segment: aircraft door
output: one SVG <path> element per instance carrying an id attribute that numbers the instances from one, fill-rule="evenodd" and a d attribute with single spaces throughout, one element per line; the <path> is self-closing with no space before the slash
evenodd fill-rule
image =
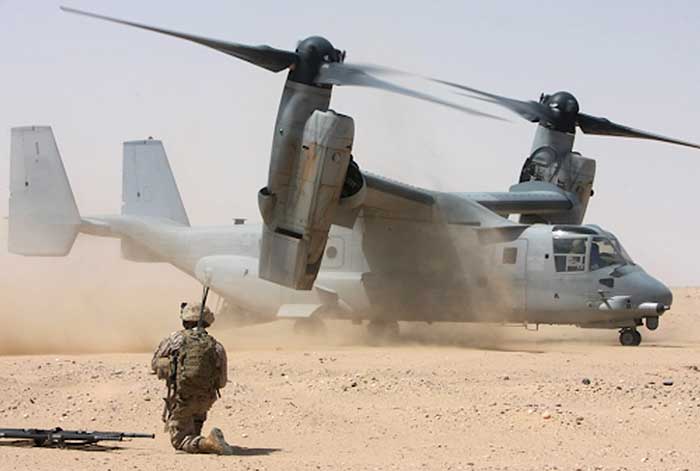
<path id="1" fill-rule="evenodd" d="M 519 239 L 498 247 L 495 252 L 495 264 L 500 267 L 503 276 L 503 282 L 502 286 L 497 286 L 495 295 L 499 298 L 505 309 L 513 311 L 524 311 L 526 308 L 527 270 L 527 263 L 528 239 Z"/>
<path id="2" fill-rule="evenodd" d="M 595 282 L 589 271 L 590 251 L 589 253 L 590 236 L 570 235 L 553 238 L 553 270 L 550 288 L 550 299 L 551 305 L 560 317 L 566 312 L 587 310 L 591 301 L 598 299 Z"/>

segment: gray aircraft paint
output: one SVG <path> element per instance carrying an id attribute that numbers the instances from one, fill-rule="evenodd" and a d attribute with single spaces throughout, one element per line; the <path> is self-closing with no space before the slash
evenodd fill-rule
<path id="1" fill-rule="evenodd" d="M 26 255 L 61 255 L 71 250 L 69 242 L 78 232 L 98 236 L 114 237 L 138 247 L 148 261 L 167 262 L 209 286 L 226 300 L 226 316 L 241 323 L 264 322 L 283 317 L 320 316 L 359 320 L 389 321 L 394 320 L 569 324 L 610 328 L 633 327 L 646 317 L 657 318 L 671 303 L 670 290 L 631 262 L 590 271 L 590 241 L 594 236 L 613 237 L 594 226 L 564 226 L 554 235 L 554 226 L 545 224 L 521 225 L 499 216 L 465 194 L 430 192 L 374 176 L 369 179 L 363 210 L 352 229 L 332 226 L 317 282 L 311 291 L 297 291 L 260 279 L 257 274 L 262 226 L 245 224 L 222 227 L 189 227 L 162 144 L 156 140 L 125 143 L 125 192 L 150 188 L 152 207 L 142 208 L 129 201 L 134 195 L 124 194 L 124 215 L 79 218 L 79 224 L 71 225 L 71 214 L 78 214 L 55 142 L 32 154 L 36 142 L 54 142 L 51 129 L 44 126 L 13 129 L 10 229 L 9 251 Z M 583 270 L 575 273 L 560 273 L 555 270 L 553 235 L 578 238 L 587 243 Z M 492 202 L 505 195 L 476 194 Z M 603 286 L 599 280 L 614 277 L 614 287 Z M 29 234 L 34 242 L 29 246 L 21 243 Z M 135 154 L 145 165 L 132 165 Z M 521 196 L 508 202 L 512 210 Z M 522 202 L 532 212 L 533 201 Z M 539 195 L 534 200 L 549 201 Z"/>
<path id="2" fill-rule="evenodd" d="M 349 155 L 340 160 L 350 162 L 334 169 L 325 189 L 318 179 L 338 156 L 331 152 L 307 152 L 321 143 L 305 139 L 310 126 L 320 135 L 333 136 L 332 120 L 314 119 L 317 113 L 325 113 L 329 103 L 331 86 L 342 85 L 369 87 L 437 103 L 481 117 L 500 118 L 390 82 L 388 75 L 410 75 L 385 66 L 346 64 L 344 54 L 323 37 L 311 36 L 298 43 L 295 51 L 217 40 L 63 7 L 65 11 L 180 38 L 209 47 L 274 72 L 290 70 L 278 112 L 267 185 L 259 193 L 258 201 L 264 223 L 258 275 L 286 287 L 323 292 L 324 307 L 348 307 L 336 293 L 314 284 L 322 261 L 318 257 L 328 241 L 330 222 L 343 227 L 361 227 L 362 252 L 369 270 L 361 274 L 361 283 L 370 303 L 369 319 L 380 320 L 388 311 L 403 317 L 431 311 L 433 317 L 455 318 L 457 311 L 532 312 L 531 306 L 563 305 L 575 311 L 594 286 L 586 272 L 589 255 L 600 267 L 600 244 L 608 251 L 602 255 L 622 265 L 632 265 L 611 238 L 571 240 L 547 233 L 544 240 L 558 250 L 573 250 L 567 254 L 555 254 L 555 273 L 537 272 L 559 290 L 550 301 L 532 304 L 528 279 L 531 275 L 525 262 L 518 262 L 514 251 L 531 253 L 539 239 L 524 236 L 537 223 L 577 225 L 583 221 L 595 176 L 595 162 L 571 150 L 576 129 L 588 134 L 649 139 L 696 148 L 700 146 L 615 123 L 606 118 L 582 113 L 574 95 L 564 91 L 541 95 L 539 102 L 518 100 L 435 78 L 423 78 L 459 90 L 460 94 L 501 106 L 538 125 L 532 154 L 523 167 L 518 184 L 509 189 L 520 198 L 488 194 L 483 204 L 467 195 L 432 192 L 362 173 Z M 622 309 L 635 312 L 634 325 L 640 325 L 643 317 L 654 319 L 649 327 L 656 328 L 658 317 L 668 306 L 659 301 L 633 305 L 633 295 L 609 297 L 617 279 L 628 275 L 616 269 L 598 283 L 611 289 L 596 291 L 610 319 Z M 516 241 L 520 245 L 503 252 L 503 264 L 515 267 L 500 267 L 491 254 L 490 245 Z M 635 286 L 646 290 L 648 296 L 670 300 L 670 295 L 659 296 L 650 283 L 639 282 Z M 205 285 L 215 278 L 214 267 L 202 267 Z M 636 331 L 626 331 L 624 345 L 642 340 Z M 355 190 L 352 207 L 343 207 L 342 197 Z M 508 220 L 508 212 L 520 214 L 520 226 Z M 556 233 L 581 232 L 580 228 L 557 228 Z M 222 260 L 217 259 L 216 272 L 224 272 Z M 562 270 L 578 272 L 561 278 Z M 587 305 L 591 310 L 596 304 L 589 299 Z M 305 140 L 300 147 L 300 128 Z M 348 176 L 339 182 L 345 168 Z"/>

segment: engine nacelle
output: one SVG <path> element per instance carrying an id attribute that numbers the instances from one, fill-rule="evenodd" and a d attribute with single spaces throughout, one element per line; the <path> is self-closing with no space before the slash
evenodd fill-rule
<path id="1" fill-rule="evenodd" d="M 316 110 L 307 121 L 304 128 L 302 146 L 291 170 L 289 185 L 272 194 L 266 187 L 260 191 L 258 197 L 259 206 L 264 222 L 259 269 L 260 278 L 296 289 L 311 290 L 319 269 L 331 225 L 341 201 L 341 195 L 351 160 L 351 153 L 354 136 L 354 123 L 352 118 L 329 111 Z"/>
<path id="2" fill-rule="evenodd" d="M 512 187 L 510 191 L 515 191 L 525 183 L 540 182 L 553 185 L 567 193 L 574 204 L 571 209 L 557 213 L 524 215 L 520 217 L 520 222 L 527 224 L 542 222 L 550 224 L 581 224 L 583 220 L 592 192 L 596 169 L 596 163 L 594 159 L 587 158 L 571 150 L 574 142 L 574 135 L 549 129 L 543 126 L 538 126 L 531 155 L 527 158 L 523 166 L 519 180 L 519 184 Z"/>

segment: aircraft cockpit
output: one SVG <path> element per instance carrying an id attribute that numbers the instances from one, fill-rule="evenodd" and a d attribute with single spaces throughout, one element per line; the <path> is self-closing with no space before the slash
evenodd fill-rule
<path id="1" fill-rule="evenodd" d="M 562 273 L 596 271 L 604 268 L 625 265 L 634 265 L 633 261 L 616 238 L 610 233 L 604 231 L 596 226 L 554 226 L 552 230 L 553 236 L 553 251 L 555 270 Z"/>

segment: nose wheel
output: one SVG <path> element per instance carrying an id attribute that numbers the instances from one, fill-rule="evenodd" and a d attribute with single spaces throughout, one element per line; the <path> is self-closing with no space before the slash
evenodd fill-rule
<path id="1" fill-rule="evenodd" d="M 641 344 L 642 338 L 641 334 L 635 329 L 631 328 L 625 328 L 620 331 L 619 340 L 621 345 L 626 346 L 637 346 Z"/>

